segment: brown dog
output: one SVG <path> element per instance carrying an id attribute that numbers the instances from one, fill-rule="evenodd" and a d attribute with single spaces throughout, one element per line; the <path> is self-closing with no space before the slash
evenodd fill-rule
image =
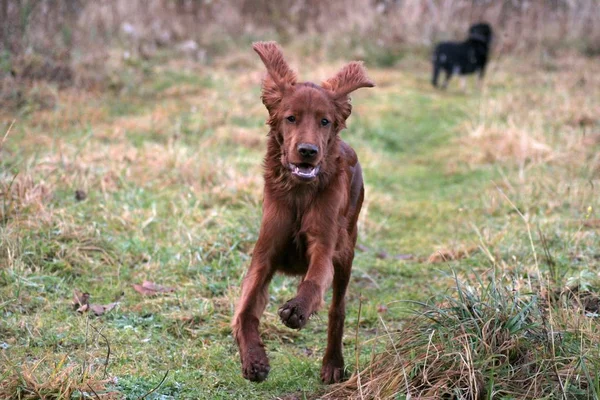
<path id="1" fill-rule="evenodd" d="M 252 381 L 264 381 L 270 369 L 268 359 L 258 331 L 259 321 L 268 301 L 268 285 L 276 271 L 303 276 L 296 297 L 290 300 L 279 309 L 279 316 L 285 325 L 294 329 L 301 329 L 322 304 L 325 291 L 333 284 L 333 294 L 329 314 L 328 341 L 321 372 L 321 379 L 327 383 L 342 381 L 344 366 L 342 351 L 342 340 L 345 315 L 345 295 L 350 276 L 357 234 L 357 221 L 364 195 L 362 173 L 355 151 L 339 138 L 339 134 L 351 112 L 348 94 L 359 88 L 375 86 L 366 75 L 361 63 L 353 61 L 320 86 L 309 82 L 299 83 L 275 42 L 258 42 L 252 46 L 264 63 L 268 73 L 263 82 L 261 98 L 269 113 L 268 124 L 270 128 L 264 166 L 264 198 L 262 224 L 249 269 L 242 284 L 242 292 L 232 323 L 234 337 L 238 343 L 244 377 Z"/>

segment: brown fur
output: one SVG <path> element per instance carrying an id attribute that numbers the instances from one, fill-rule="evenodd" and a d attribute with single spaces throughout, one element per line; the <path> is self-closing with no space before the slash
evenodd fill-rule
<path id="1" fill-rule="evenodd" d="M 268 359 L 258 331 L 259 320 L 268 302 L 268 286 L 275 272 L 303 276 L 295 297 L 279 308 L 279 316 L 285 325 L 294 329 L 301 329 L 322 304 L 325 291 L 333 285 L 332 302 L 329 311 L 328 339 L 320 377 L 325 383 L 340 382 L 343 377 L 342 335 L 345 316 L 345 295 L 350 276 L 357 234 L 357 221 L 364 195 L 361 168 L 354 150 L 339 138 L 339 134 L 351 112 L 348 94 L 361 87 L 373 87 L 360 62 L 349 63 L 336 75 L 319 86 L 309 82 L 297 83 L 295 74 L 286 63 L 276 42 L 260 42 L 253 45 L 269 72 L 262 86 L 262 100 L 268 111 L 270 129 L 264 165 L 264 198 L 262 223 L 250 266 L 242 284 L 242 292 L 232 323 L 233 333 L 239 347 L 244 378 L 254 381 L 264 381 L 270 369 Z"/>

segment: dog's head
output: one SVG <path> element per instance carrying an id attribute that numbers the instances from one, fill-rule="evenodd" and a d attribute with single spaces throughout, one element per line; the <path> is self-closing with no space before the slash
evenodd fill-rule
<path id="1" fill-rule="evenodd" d="M 297 82 L 296 75 L 287 64 L 279 47 L 276 42 L 256 42 L 253 47 L 267 68 L 267 75 L 263 82 L 261 98 L 269 113 L 268 123 L 281 149 L 281 162 L 293 177 L 301 181 L 312 181 L 319 175 L 328 154 L 333 150 L 332 146 L 337 143 L 335 139 L 339 132 L 345 128 L 345 122 L 351 112 L 351 106 L 348 95 L 355 90 L 362 87 L 374 87 L 373 82 L 368 78 L 361 62 L 352 62 L 343 67 L 335 76 L 323 82 L 320 86 L 309 82 Z"/>
<path id="2" fill-rule="evenodd" d="M 469 39 L 481 42 L 486 44 L 490 44 L 493 38 L 493 34 L 491 26 L 487 23 L 479 23 L 472 25 L 469 29 L 469 36 L 468 34 Z"/>

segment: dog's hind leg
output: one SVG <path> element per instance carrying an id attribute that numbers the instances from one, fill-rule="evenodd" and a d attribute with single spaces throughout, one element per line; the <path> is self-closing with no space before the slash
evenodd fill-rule
<path id="1" fill-rule="evenodd" d="M 480 67 L 478 77 L 479 75 L 479 80 L 482 81 L 485 75 L 485 72 L 486 66 L 484 65 Z"/>
<path id="2" fill-rule="evenodd" d="M 440 67 L 438 63 L 434 61 L 433 66 L 433 71 L 432 80 L 431 82 L 434 87 L 437 87 L 438 86 L 438 82 L 440 70 Z"/>
<path id="3" fill-rule="evenodd" d="M 445 69 L 445 78 L 443 83 L 442 84 L 442 89 L 446 89 L 448 85 L 450 79 L 452 75 L 452 71 L 450 68 L 446 68 L 448 69 Z"/>
<path id="4" fill-rule="evenodd" d="M 483 85 L 485 73 L 485 65 L 479 69 L 478 79 L 477 82 L 477 86 L 479 90 L 481 90 L 483 89 Z"/>
<path id="5" fill-rule="evenodd" d="M 463 92 L 466 92 L 467 90 L 467 80 L 466 75 L 462 75 L 461 78 L 461 88 Z"/>
<path id="6" fill-rule="evenodd" d="M 328 333 L 327 346 L 322 365 L 321 374 L 322 381 L 327 384 L 340 382 L 344 376 L 344 364 L 342 343 L 345 317 L 345 296 L 347 287 L 349 282 L 353 256 L 353 251 L 351 256 L 343 262 L 335 264 L 332 299 L 329 311 Z"/>

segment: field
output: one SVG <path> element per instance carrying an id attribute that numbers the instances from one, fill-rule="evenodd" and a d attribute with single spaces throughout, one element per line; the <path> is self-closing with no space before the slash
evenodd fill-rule
<path id="1" fill-rule="evenodd" d="M 124 62 L 115 78 L 118 88 L 96 91 L 62 89 L 46 84 L 31 84 L 30 100 L 15 111 L 0 110 L 0 398 L 87 398 L 210 399 L 315 398 L 331 390 L 318 381 L 326 333 L 327 312 L 321 312 L 300 332 L 289 330 L 279 322 L 276 308 L 294 296 L 297 280 L 278 276 L 270 287 L 271 300 L 261 325 L 272 367 L 268 380 L 258 385 L 243 380 L 229 325 L 242 278 L 257 237 L 261 213 L 262 161 L 266 140 L 266 111 L 258 98 L 263 66 L 248 46 L 206 65 L 168 58 Z M 408 54 L 387 69 L 366 64 L 377 87 L 353 94 L 353 113 L 342 136 L 356 149 L 365 174 L 366 198 L 359 222 L 359 238 L 349 294 L 344 345 L 349 383 L 328 395 L 375 397 L 355 373 L 375 366 L 376 355 L 405 340 L 426 303 L 443 311 L 452 300 L 464 307 L 464 293 L 472 293 L 490 311 L 501 307 L 492 301 L 512 300 L 507 319 L 516 314 L 524 333 L 539 322 L 550 334 L 536 342 L 520 335 L 521 345 L 547 348 L 546 360 L 532 360 L 548 366 L 534 371 L 544 383 L 522 396 L 503 389 L 500 384 L 511 372 L 483 372 L 478 383 L 446 384 L 458 398 L 467 398 L 485 387 L 486 398 L 598 398 L 600 391 L 599 273 L 600 253 L 600 80 L 597 60 L 566 51 L 546 58 L 505 56 L 493 61 L 483 87 L 470 78 L 465 91 L 453 80 L 447 92 L 433 90 L 429 82 L 429 66 L 426 53 Z M 349 60 L 307 56 L 307 48 L 292 45 L 284 50 L 302 79 L 320 82 Z M 413 351 L 428 352 L 434 333 L 416 330 L 426 343 Z M 455 365 L 460 375 L 475 376 L 467 361 Z M 75 292 L 89 293 L 89 305 L 82 297 L 73 305 Z M 410 387 L 406 374 L 397 386 Z M 482 355 L 466 352 L 476 361 Z"/>

